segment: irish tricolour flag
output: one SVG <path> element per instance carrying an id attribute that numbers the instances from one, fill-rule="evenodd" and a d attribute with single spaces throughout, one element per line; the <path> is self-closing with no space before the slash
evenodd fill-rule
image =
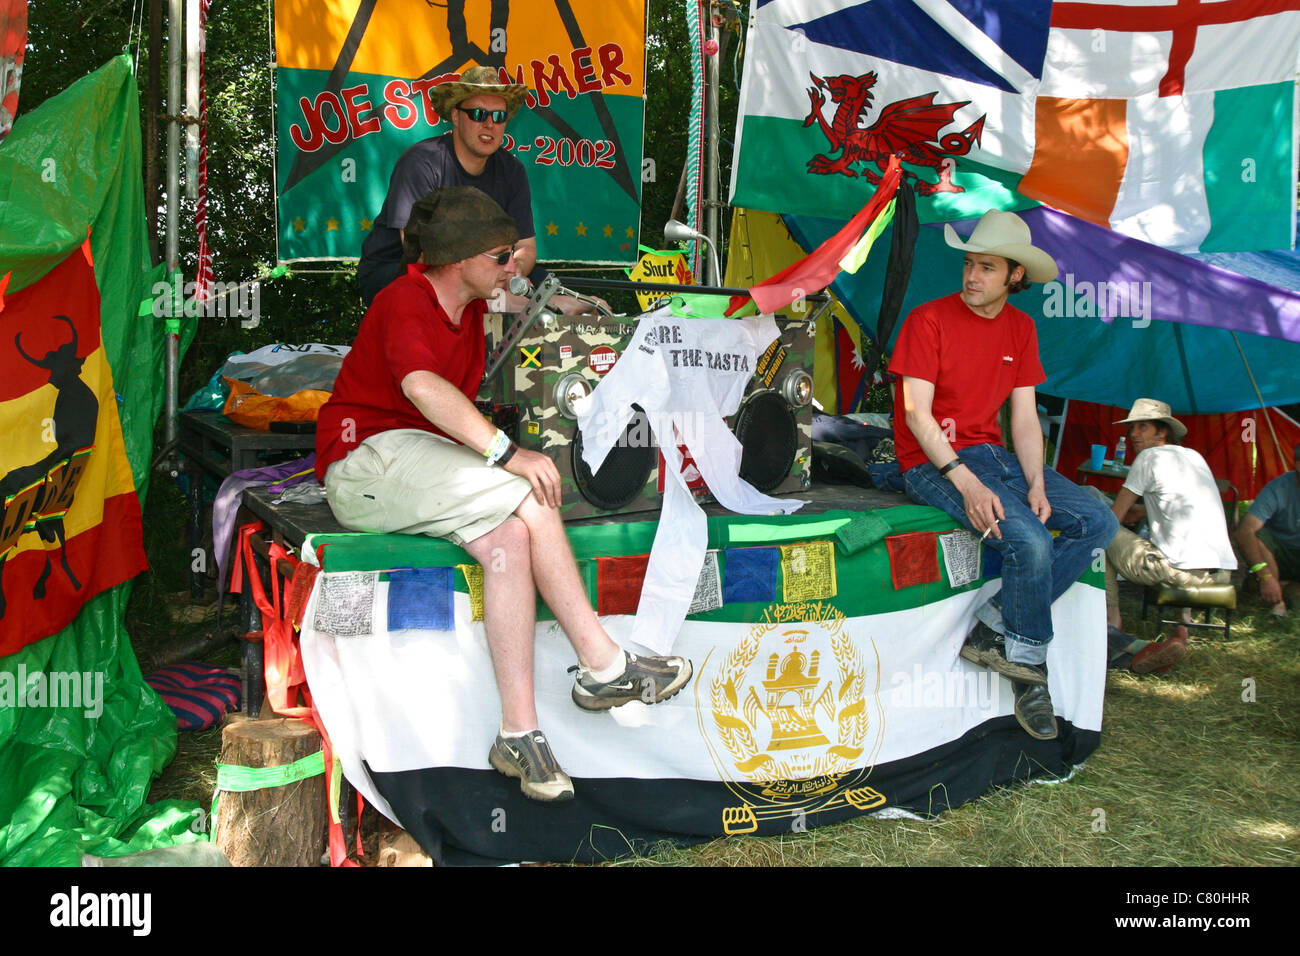
<path id="1" fill-rule="evenodd" d="M 1292 246 L 1295 210 L 1295 80 L 1300 41 L 1300 0 L 1108 0 L 1054 3 L 1022 0 L 753 0 L 732 195 L 735 205 L 844 219 L 862 207 L 888 154 L 897 153 L 917 179 L 920 219 L 938 221 L 977 215 L 991 207 L 1022 208 L 1037 201 L 1154 244 L 1182 251 L 1225 251 Z"/>

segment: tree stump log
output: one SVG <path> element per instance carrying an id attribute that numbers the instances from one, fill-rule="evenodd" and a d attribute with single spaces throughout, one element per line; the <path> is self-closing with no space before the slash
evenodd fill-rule
<path id="1" fill-rule="evenodd" d="M 278 787 L 242 792 L 221 791 L 216 822 L 216 843 L 234 866 L 319 866 L 328 840 L 328 810 L 324 775 L 316 775 Z M 286 765 L 321 750 L 321 737 L 315 728 L 305 720 L 276 717 L 257 720 L 236 713 L 223 727 L 220 763 L 260 769 Z"/>

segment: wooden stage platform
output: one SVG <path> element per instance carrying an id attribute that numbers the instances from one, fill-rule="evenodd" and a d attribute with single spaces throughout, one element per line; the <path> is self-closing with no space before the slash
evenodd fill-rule
<path id="1" fill-rule="evenodd" d="M 254 488 L 244 491 L 244 507 L 280 535 L 284 544 L 298 548 L 308 534 L 339 534 L 348 532 L 335 519 L 327 504 L 304 505 L 294 503 L 272 504 L 276 496 L 263 488 Z M 844 510 L 861 512 L 894 507 L 911 503 L 903 494 L 845 484 L 816 484 L 808 490 L 779 497 L 802 499 L 808 502 L 796 515 L 822 514 L 831 511 Z M 658 518 L 658 510 L 588 517 L 565 522 L 570 527 L 585 527 L 637 521 L 652 521 Z M 714 501 L 703 506 L 707 516 L 719 516 L 732 514 Z"/>

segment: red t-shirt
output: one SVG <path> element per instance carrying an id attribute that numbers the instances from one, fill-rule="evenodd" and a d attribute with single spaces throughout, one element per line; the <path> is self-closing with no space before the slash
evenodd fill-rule
<path id="1" fill-rule="evenodd" d="M 316 476 L 322 483 L 328 466 L 343 457 L 371 435 L 391 429 L 416 428 L 443 435 L 401 391 L 401 382 L 411 371 L 430 371 L 445 379 L 473 401 L 479 390 L 485 366 L 485 342 L 482 317 L 487 308 L 485 300 L 473 300 L 462 313 L 460 326 L 453 325 L 424 276 L 425 266 L 409 265 L 406 273 L 380 291 L 363 319 L 350 353 L 344 358 L 331 398 L 321 409 L 318 418 Z"/>
<path id="2" fill-rule="evenodd" d="M 943 429 L 954 436 L 950 443 L 955 451 L 978 444 L 1001 444 L 1002 434 L 996 415 L 1014 388 L 1041 384 L 1046 378 L 1039 359 L 1035 326 L 1029 316 L 1007 303 L 992 320 L 976 314 L 955 294 L 920 305 L 909 314 L 900 332 L 889 370 L 900 378 L 895 391 L 894 427 L 897 458 L 903 472 L 928 460 L 906 423 L 902 375 L 922 379 L 936 385 L 931 413 Z"/>

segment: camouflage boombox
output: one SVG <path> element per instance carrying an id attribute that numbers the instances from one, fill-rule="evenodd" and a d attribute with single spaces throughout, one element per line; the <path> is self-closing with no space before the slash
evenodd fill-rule
<path id="1" fill-rule="evenodd" d="M 659 509 L 666 478 L 665 465 L 640 408 L 595 475 L 581 458 L 581 438 L 569 402 L 591 391 L 616 362 L 635 331 L 637 317 L 619 318 L 556 315 L 546 326 L 536 325 L 521 337 L 490 381 L 484 380 L 479 403 L 523 447 L 551 456 L 563 479 L 563 512 L 566 520 L 598 515 Z M 761 491 L 771 494 L 793 493 L 809 488 L 811 468 L 811 411 L 813 356 L 812 325 L 804 314 L 796 320 L 777 315 L 780 338 L 760 357 L 739 409 L 726 423 L 744 447 L 740 475 Z M 485 319 L 490 353 L 504 340 L 514 316 L 489 315 Z M 683 469 L 699 500 L 711 500 L 687 449 L 683 449 Z"/>

